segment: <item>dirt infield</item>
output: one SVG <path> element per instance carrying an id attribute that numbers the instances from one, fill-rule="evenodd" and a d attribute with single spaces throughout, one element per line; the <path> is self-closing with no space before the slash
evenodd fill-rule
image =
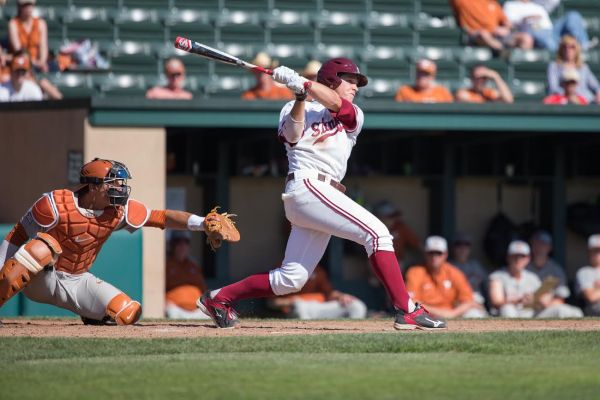
<path id="1" fill-rule="evenodd" d="M 325 321 L 274 320 L 262 320 L 252 319 L 242 320 L 242 328 L 230 330 L 217 329 L 208 321 L 177 321 L 155 320 L 143 321 L 133 326 L 85 326 L 77 319 L 4 319 L 0 329 L 0 337 L 84 337 L 107 338 L 186 338 L 240 336 L 267 336 L 352 333 L 377 333 L 394 331 L 392 321 L 387 319 L 372 319 L 356 321 L 347 320 Z M 600 319 L 562 320 L 493 320 L 457 320 L 449 322 L 449 330 L 439 332 L 483 332 L 506 331 L 563 330 L 592 331 L 600 331 Z"/>

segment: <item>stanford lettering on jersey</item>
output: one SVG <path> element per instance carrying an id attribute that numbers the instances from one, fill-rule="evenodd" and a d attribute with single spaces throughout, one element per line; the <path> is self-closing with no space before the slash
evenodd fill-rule
<path id="1" fill-rule="evenodd" d="M 320 122 L 316 122 L 311 125 L 312 134 L 310 135 L 313 137 L 319 137 L 312 143 L 315 144 L 325 141 L 328 138 L 335 135 L 340 132 L 344 131 L 342 123 L 338 119 L 334 118 L 326 122 L 323 118 Z"/>

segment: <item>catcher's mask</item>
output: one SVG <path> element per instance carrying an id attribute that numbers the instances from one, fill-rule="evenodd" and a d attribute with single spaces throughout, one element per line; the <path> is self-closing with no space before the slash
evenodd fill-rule
<path id="1" fill-rule="evenodd" d="M 111 205 L 116 206 L 121 206 L 126 204 L 131 191 L 131 187 L 127 185 L 127 180 L 131 178 L 130 172 L 124 164 L 117 161 L 96 158 L 81 167 L 80 178 L 80 184 L 85 185 L 92 184 L 97 185 L 108 184 L 107 194 Z"/>

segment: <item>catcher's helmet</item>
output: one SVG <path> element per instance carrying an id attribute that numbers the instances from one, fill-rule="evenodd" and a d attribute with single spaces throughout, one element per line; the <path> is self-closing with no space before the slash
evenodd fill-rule
<path id="1" fill-rule="evenodd" d="M 131 189 L 127 184 L 127 180 L 131 178 L 130 172 L 124 164 L 117 161 L 96 158 L 93 160 L 83 165 L 80 172 L 80 178 L 81 188 L 89 184 L 93 184 L 97 185 L 107 183 L 111 184 L 107 192 L 111 205 L 126 205 Z"/>
<path id="2" fill-rule="evenodd" d="M 341 81 L 340 75 L 345 74 L 353 74 L 358 80 L 358 87 L 366 86 L 368 83 L 368 79 L 365 75 L 361 74 L 357 65 L 352 60 L 345 58 L 335 58 L 329 60 L 322 65 L 317 74 L 317 81 L 322 84 L 332 89 L 336 89 L 340 85 Z"/>

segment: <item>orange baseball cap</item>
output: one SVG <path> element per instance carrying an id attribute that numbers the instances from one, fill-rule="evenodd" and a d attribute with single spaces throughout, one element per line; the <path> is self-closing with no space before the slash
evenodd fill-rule
<path id="1" fill-rule="evenodd" d="M 30 70 L 31 66 L 29 58 L 25 55 L 18 55 L 13 57 L 11 64 L 11 70 L 14 71 L 19 69 Z"/>
<path id="2" fill-rule="evenodd" d="M 428 59 L 421 59 L 417 61 L 416 65 L 417 71 L 420 71 L 425 72 L 432 75 L 436 73 L 437 72 L 437 68 L 436 64 L 432 61 Z"/>

